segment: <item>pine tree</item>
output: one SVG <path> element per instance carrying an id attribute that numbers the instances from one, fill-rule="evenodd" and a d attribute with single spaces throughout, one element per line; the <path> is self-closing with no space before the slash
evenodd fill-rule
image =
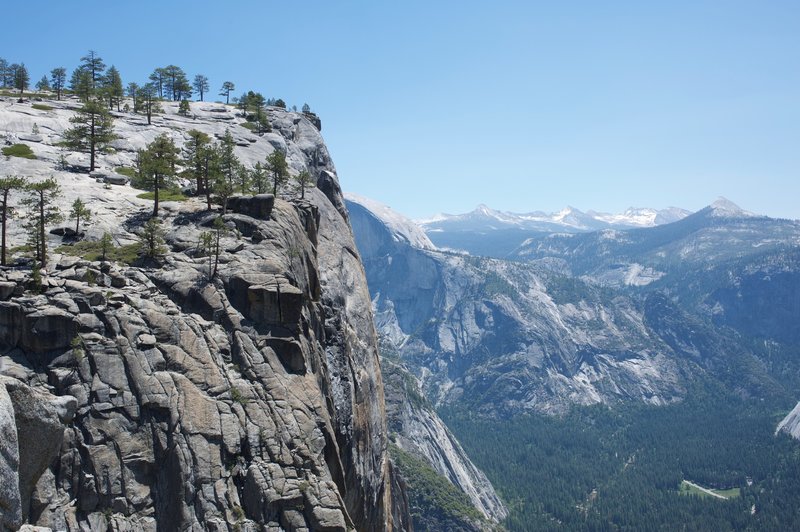
<path id="1" fill-rule="evenodd" d="M 140 164 L 144 180 L 143 185 L 154 191 L 154 201 L 153 218 L 158 216 L 160 190 L 172 186 L 172 179 L 175 175 L 175 168 L 179 161 L 178 157 L 179 151 L 170 137 L 165 134 L 161 134 L 143 150 L 140 153 Z"/>
<path id="2" fill-rule="evenodd" d="M 221 174 L 219 163 L 219 151 L 218 146 L 209 144 L 203 148 L 201 155 L 203 166 L 203 181 L 205 189 L 206 200 L 207 206 L 207 210 L 211 211 L 211 195 L 215 192 L 215 188 Z"/>
<path id="3" fill-rule="evenodd" d="M 127 86 L 127 96 L 133 100 L 133 112 L 135 113 L 139 111 L 138 98 L 139 85 L 134 82 L 130 82 Z"/>
<path id="4" fill-rule="evenodd" d="M 252 185 L 251 180 L 251 174 L 243 164 L 238 164 L 236 170 L 236 184 L 238 189 L 240 193 L 245 194 L 250 194 Z"/>
<path id="5" fill-rule="evenodd" d="M 199 95 L 200 102 L 204 100 L 204 94 L 210 89 L 208 78 L 203 75 L 199 74 L 195 76 L 193 83 L 193 87 Z"/>
<path id="6" fill-rule="evenodd" d="M 230 186 L 232 191 L 234 188 L 235 180 L 240 163 L 234 152 L 235 148 L 235 142 L 230 131 L 228 129 L 220 142 L 219 147 L 219 170 Z"/>
<path id="7" fill-rule="evenodd" d="M 312 181 L 311 174 L 307 170 L 303 170 L 295 176 L 295 180 L 300 190 L 301 194 L 301 199 L 304 199 L 305 192 L 306 188 L 310 188 L 315 186 Z"/>
<path id="8" fill-rule="evenodd" d="M 157 68 L 149 77 L 150 81 L 153 83 L 153 87 L 156 89 L 156 93 L 160 99 L 163 98 L 164 88 L 164 83 L 166 75 L 164 68 Z"/>
<path id="9" fill-rule="evenodd" d="M 89 221 L 91 218 L 91 210 L 89 210 L 81 199 L 79 197 L 73 202 L 69 217 L 76 220 L 76 226 L 75 231 L 76 235 L 79 234 L 81 219 L 85 222 Z"/>
<path id="10" fill-rule="evenodd" d="M 93 90 L 97 88 L 102 78 L 102 73 L 106 66 L 102 59 L 97 54 L 94 50 L 89 50 L 86 56 L 81 58 L 82 63 L 79 68 L 89 74 L 91 82 L 91 89 Z"/>
<path id="11" fill-rule="evenodd" d="M 258 161 L 251 171 L 250 181 L 258 194 L 263 194 L 268 190 L 269 184 L 269 178 L 266 167 L 259 162 Z"/>
<path id="12" fill-rule="evenodd" d="M 276 149 L 269 155 L 268 155 L 266 160 L 267 166 L 273 177 L 273 195 L 277 195 L 278 188 L 287 182 L 289 176 L 286 158 L 284 153 Z"/>
<path id="13" fill-rule="evenodd" d="M 235 86 L 233 82 L 227 81 L 223 83 L 223 84 L 219 94 L 221 96 L 226 96 L 226 104 L 230 104 L 230 96 L 231 92 L 235 90 Z"/>
<path id="14" fill-rule="evenodd" d="M 14 88 L 20 91 L 20 102 L 23 99 L 24 91 L 28 89 L 29 85 L 30 79 L 27 69 L 24 64 L 15 65 L 16 67 L 14 70 Z"/>
<path id="15" fill-rule="evenodd" d="M 154 217 L 149 219 L 144 226 L 140 239 L 141 246 L 140 255 L 145 257 L 154 259 L 163 255 L 167 252 L 164 243 L 164 231 L 158 218 Z"/>
<path id="16" fill-rule="evenodd" d="M 178 114 L 182 115 L 183 116 L 189 116 L 190 112 L 191 112 L 189 100 L 184 99 L 180 101 L 178 110 Z"/>
<path id="17" fill-rule="evenodd" d="M 7 248 L 6 243 L 7 221 L 11 214 L 11 208 L 9 204 L 9 196 L 16 191 L 25 190 L 26 182 L 25 178 L 14 176 L 8 176 L 4 178 L 0 178 L 0 217 L 2 224 L 1 228 L 2 234 L 2 241 L 0 244 L 0 265 L 4 266 L 7 264 L 6 259 L 6 252 Z"/>
<path id="18" fill-rule="evenodd" d="M 26 186 L 28 196 L 21 202 L 31 210 L 26 226 L 30 233 L 31 239 L 35 244 L 36 252 L 36 258 L 45 268 L 47 263 L 46 226 L 60 222 L 63 218 L 55 200 L 60 197 L 61 191 L 59 186 L 52 176 L 44 181 L 31 183 Z"/>
<path id="19" fill-rule="evenodd" d="M 0 87 L 7 88 L 11 86 L 12 82 L 11 77 L 10 66 L 7 60 L 0 58 Z"/>
<path id="20" fill-rule="evenodd" d="M 85 101 L 89 100 L 93 92 L 91 73 L 83 68 L 78 68 L 73 71 L 70 80 L 70 88 L 72 92 L 78 96 L 81 100 Z"/>
<path id="21" fill-rule="evenodd" d="M 37 82 L 35 86 L 37 90 L 38 91 L 42 92 L 43 91 L 50 91 L 51 87 L 48 79 L 46 75 L 45 75 Z"/>
<path id="22" fill-rule="evenodd" d="M 50 82 L 52 89 L 56 91 L 57 99 L 60 100 L 66 81 L 66 69 L 62 67 L 58 67 L 51 70 L 51 77 Z"/>
<path id="23" fill-rule="evenodd" d="M 173 101 L 178 101 L 191 97 L 191 86 L 185 73 L 180 67 L 173 65 L 169 65 L 163 69 L 164 77 L 164 89 L 171 97 Z"/>
<path id="24" fill-rule="evenodd" d="M 148 83 L 138 89 L 137 103 L 140 111 L 142 111 L 146 114 L 149 126 L 152 121 L 152 115 L 162 112 L 162 109 L 160 103 L 157 98 L 157 86 L 153 83 Z"/>
<path id="25" fill-rule="evenodd" d="M 230 182 L 223 172 L 219 171 L 212 176 L 213 189 L 214 193 L 222 207 L 222 213 L 224 216 L 227 212 L 227 206 L 229 198 L 234 194 L 234 186 L 232 182 Z M 219 160 L 219 154 L 216 159 Z"/>
<path id="26" fill-rule="evenodd" d="M 184 145 L 184 153 L 183 164 L 186 169 L 184 175 L 195 181 L 196 185 L 197 194 L 205 194 L 207 186 L 207 164 L 206 152 L 210 146 L 210 137 L 205 133 L 195 130 L 191 130 L 187 132 L 189 138 Z"/>
<path id="27" fill-rule="evenodd" d="M 106 261 L 107 256 L 113 248 L 113 242 L 112 235 L 105 231 L 100 241 L 101 255 L 101 260 Z"/>
<path id="28" fill-rule="evenodd" d="M 305 115 L 306 114 L 311 112 L 310 106 L 306 103 L 304 103 L 302 107 L 302 111 Z"/>
<path id="29" fill-rule="evenodd" d="M 121 101 L 124 96 L 124 89 L 122 80 L 119 72 L 113 64 L 107 71 L 103 79 L 103 86 L 105 94 L 109 102 L 109 108 L 112 109 L 116 103 L 117 111 L 120 111 L 120 105 Z"/>
<path id="30" fill-rule="evenodd" d="M 90 100 L 84 104 L 82 108 L 78 110 L 76 115 L 69 120 L 76 126 L 64 132 L 65 140 L 72 149 L 90 153 L 90 172 L 95 170 L 96 152 L 102 149 L 115 138 L 113 131 L 113 119 L 103 103 L 97 100 Z"/>

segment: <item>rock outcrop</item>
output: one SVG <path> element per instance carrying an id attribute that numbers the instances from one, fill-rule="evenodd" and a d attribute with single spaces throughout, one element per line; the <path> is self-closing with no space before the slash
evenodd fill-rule
<path id="1" fill-rule="evenodd" d="M 16 378 L 0 392 L 0 404 L 47 394 L 75 417 L 66 427 L 53 421 L 52 413 L 29 404 L 15 412 L 15 432 L 1 416 L 0 474 L 12 484 L 18 470 L 19 503 L 0 505 L 0 520 L 12 530 L 23 521 L 57 530 L 401 530 L 410 520 L 402 487 L 389 462 L 384 395 L 369 294 L 332 163 L 316 127 L 298 114 L 270 108 L 273 132 L 257 138 L 241 129 L 237 154 L 246 164 L 259 160 L 278 147 L 285 151 L 293 173 L 303 168 L 321 177 L 320 188 L 310 190 L 302 201 L 286 193 L 235 199 L 223 220 L 232 230 L 222 235 L 218 274 L 212 278 L 212 261 L 197 250 L 202 232 L 211 230 L 218 212 L 207 213 L 197 198 L 180 205 L 164 202 L 161 219 L 168 250 L 158 264 L 131 266 L 54 254 L 38 289 L 25 268 L 0 270 L 0 346 L 5 374 Z M 47 132 L 35 161 L 12 161 L 8 170 L 24 176 L 55 175 L 64 189 L 64 205 L 80 194 L 97 215 L 86 238 L 90 239 L 109 229 L 119 244 L 134 242 L 149 207 L 125 186 L 108 188 L 92 179 L 55 170 L 54 144 L 67 124 L 70 101 L 34 119 Z M 116 115 L 122 138 L 115 142 L 116 153 L 100 156 L 101 165 L 130 165 L 135 149 L 164 131 L 182 144 L 184 131 L 194 127 L 218 138 L 238 120 L 230 108 L 197 103 L 195 119 L 178 117 L 171 105 L 149 128 L 134 115 Z M 29 127 L 28 116 L 14 114 L 16 105 L 3 104 L 0 114 L 11 129 Z M 11 230 L 12 243 L 23 235 Z M 15 454 L 12 433 L 18 437 Z"/>
<path id="2" fill-rule="evenodd" d="M 775 433 L 784 432 L 796 439 L 800 440 L 800 402 L 795 407 L 778 425 Z"/>
<path id="3" fill-rule="evenodd" d="M 386 389 L 386 403 L 391 441 L 405 451 L 422 458 L 436 471 L 465 493 L 474 507 L 480 511 L 490 522 L 499 523 L 508 515 L 508 511 L 483 472 L 473 464 L 457 440 L 436 413 L 432 406 L 425 398 L 417 379 L 399 363 L 383 358 L 383 372 Z"/>

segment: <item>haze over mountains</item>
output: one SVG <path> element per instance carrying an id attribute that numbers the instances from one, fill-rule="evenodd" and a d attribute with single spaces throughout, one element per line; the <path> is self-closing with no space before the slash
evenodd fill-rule
<path id="1" fill-rule="evenodd" d="M 735 390 L 768 390 L 781 396 L 794 388 L 778 384 L 788 376 L 784 367 L 775 375 L 769 367 L 756 371 L 738 372 L 736 364 L 757 368 L 764 353 L 738 336 L 776 341 L 771 356 L 783 351 L 787 363 L 796 364 L 790 355 L 800 340 L 794 320 L 800 317 L 800 266 L 793 260 L 800 242 L 800 223 L 757 216 L 722 198 L 692 215 L 670 210 L 677 220 L 667 223 L 650 209 L 647 221 L 629 222 L 649 225 L 632 229 L 610 228 L 606 221 L 602 230 L 577 230 L 578 224 L 561 222 L 574 231 L 539 232 L 518 244 L 506 260 L 434 250 L 412 222 L 387 207 L 348 194 L 347 203 L 375 305 L 377 325 L 385 340 L 422 376 L 429 396 L 440 405 L 469 399 L 475 407 L 493 411 L 562 411 L 570 404 L 590 404 L 632 400 L 660 404 L 682 400 L 695 375 L 704 374 Z M 470 254 L 493 244 L 502 228 L 526 223 L 523 217 L 481 209 L 472 213 L 425 223 L 428 237 L 461 234 Z"/>
<path id="2" fill-rule="evenodd" d="M 537 211 L 526 213 L 515 213 L 499 211 L 482 204 L 472 211 L 464 214 L 440 214 L 416 221 L 436 246 L 443 248 L 466 251 L 473 254 L 504 258 L 526 239 L 553 232 L 579 233 L 607 229 L 622 229 L 652 227 L 677 221 L 689 215 L 689 211 L 675 207 L 660 209 L 631 207 L 622 213 L 614 214 L 592 211 L 583 212 L 572 207 L 567 207 L 556 213 L 548 213 Z"/>

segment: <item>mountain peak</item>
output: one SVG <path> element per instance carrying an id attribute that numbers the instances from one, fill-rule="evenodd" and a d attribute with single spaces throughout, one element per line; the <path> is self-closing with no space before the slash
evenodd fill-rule
<path id="1" fill-rule="evenodd" d="M 414 222 L 403 215 L 395 211 L 390 207 L 377 201 L 349 192 L 345 192 L 344 196 L 347 201 L 360 205 L 369 211 L 379 219 L 390 231 L 396 241 L 406 241 L 411 245 L 423 249 L 428 249 L 433 250 L 437 248 L 429 239 L 423 230 Z"/>
<path id="2" fill-rule="evenodd" d="M 712 210 L 714 216 L 725 217 L 750 217 L 755 215 L 748 211 L 746 211 L 733 202 L 721 196 L 708 207 Z"/>

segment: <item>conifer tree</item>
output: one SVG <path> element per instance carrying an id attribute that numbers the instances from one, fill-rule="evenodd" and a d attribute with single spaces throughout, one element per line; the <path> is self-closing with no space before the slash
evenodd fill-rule
<path id="1" fill-rule="evenodd" d="M 315 186 L 312 181 L 311 174 L 307 170 L 303 170 L 295 176 L 295 180 L 300 190 L 301 194 L 301 199 L 304 199 L 305 192 L 306 188 L 311 188 Z"/>
<path id="2" fill-rule="evenodd" d="M 164 243 L 164 231 L 158 218 L 154 217 L 148 220 L 145 224 L 140 239 L 141 246 L 140 255 L 145 257 L 154 259 L 165 254 L 166 250 Z"/>
<path id="3" fill-rule="evenodd" d="M 51 70 L 51 77 L 50 82 L 52 89 L 56 91 L 57 99 L 60 100 L 66 81 L 66 69 L 62 67 L 58 67 Z"/>
<path id="4" fill-rule="evenodd" d="M 140 166 L 144 180 L 142 184 L 154 191 L 154 201 L 153 218 L 158 216 L 160 190 L 166 188 L 172 184 L 172 179 L 175 175 L 176 166 L 179 161 L 178 157 L 179 151 L 170 137 L 165 134 L 161 134 L 143 150 L 140 153 Z"/>
<path id="5" fill-rule="evenodd" d="M 70 213 L 70 218 L 75 219 L 76 223 L 75 234 L 79 234 L 81 219 L 85 222 L 89 221 L 91 218 L 91 210 L 89 210 L 81 199 L 77 198 L 73 203 Z"/>
<path id="6" fill-rule="evenodd" d="M 51 177 L 43 181 L 29 183 L 26 187 L 27 197 L 21 202 L 31 210 L 26 227 L 30 231 L 31 241 L 35 243 L 36 258 L 42 266 L 46 267 L 47 260 L 46 231 L 47 226 L 61 221 L 63 217 L 55 201 L 61 194 L 60 188 L 54 178 Z"/>
<path id="7" fill-rule="evenodd" d="M 164 77 L 164 91 L 170 96 L 173 101 L 179 101 L 183 99 L 191 97 L 191 86 L 185 73 L 180 67 L 173 65 L 169 65 L 163 69 Z"/>
<path id="8" fill-rule="evenodd" d="M 224 216 L 227 212 L 228 199 L 234 194 L 234 186 L 232 182 L 230 182 L 223 172 L 219 171 L 213 175 L 213 189 L 214 193 L 222 207 L 222 213 Z M 219 160 L 219 154 L 216 159 Z"/>
<path id="9" fill-rule="evenodd" d="M 24 91 L 28 89 L 29 85 L 30 79 L 27 69 L 24 64 L 15 65 L 14 74 L 14 88 L 20 91 L 20 101 L 23 99 Z"/>
<path id="10" fill-rule="evenodd" d="M 96 154 L 115 138 L 113 131 L 113 119 L 103 103 L 98 100 L 88 100 L 70 121 L 76 126 L 64 132 L 66 144 L 75 150 L 90 153 L 90 172 L 95 170 Z"/>
<path id="11" fill-rule="evenodd" d="M 235 90 L 235 84 L 229 81 L 225 81 L 223 84 L 219 94 L 221 96 L 226 96 L 226 104 L 230 104 L 230 96 L 231 92 Z"/>
<path id="12" fill-rule="evenodd" d="M 203 181 L 205 189 L 206 200 L 207 206 L 207 210 L 211 211 L 211 201 L 212 193 L 215 192 L 216 184 L 219 180 L 221 173 L 219 165 L 219 151 L 218 146 L 209 144 L 203 148 L 201 155 L 203 166 Z"/>
<path id="13" fill-rule="evenodd" d="M 189 101 L 185 99 L 182 99 L 179 104 L 178 113 L 179 114 L 183 116 L 189 116 L 191 110 Z"/>
<path id="14" fill-rule="evenodd" d="M 11 86 L 12 82 L 10 68 L 8 61 L 0 57 L 0 87 L 7 88 Z"/>
<path id="15" fill-rule="evenodd" d="M 186 169 L 184 175 L 195 181 L 196 185 L 197 194 L 205 194 L 208 185 L 207 176 L 207 156 L 206 152 L 210 147 L 210 137 L 205 133 L 195 130 L 191 130 L 187 132 L 189 138 L 184 145 L 184 152 L 183 165 Z"/>
<path id="16" fill-rule="evenodd" d="M 278 188 L 286 182 L 289 176 L 286 158 L 284 153 L 277 149 L 268 155 L 266 160 L 267 166 L 273 178 L 273 195 L 277 195 Z"/>
<path id="17" fill-rule="evenodd" d="M 157 86 L 153 83 L 148 83 L 138 89 L 137 103 L 140 111 L 144 112 L 147 117 L 148 125 L 152 124 L 152 115 L 159 113 L 162 111 L 160 104 L 157 98 Z"/>
<path id="18" fill-rule="evenodd" d="M 120 105 L 121 101 L 124 96 L 124 89 L 122 80 L 119 72 L 113 64 L 107 71 L 103 79 L 103 88 L 109 103 L 109 109 L 113 109 L 115 104 L 118 112 L 120 109 Z"/>
<path id="19" fill-rule="evenodd" d="M 102 59 L 94 50 L 89 50 L 86 56 L 80 58 L 82 62 L 79 68 L 88 73 L 90 78 L 91 88 L 93 90 L 97 88 L 102 78 L 102 73 L 106 66 Z"/>
<path id="20" fill-rule="evenodd" d="M 149 77 L 150 81 L 153 83 L 153 87 L 156 89 L 156 93 L 158 98 L 163 98 L 164 88 L 164 84 L 166 76 L 165 69 L 163 68 L 157 68 Z"/>
<path id="21" fill-rule="evenodd" d="M 199 74 L 195 76 L 193 83 L 193 87 L 199 95 L 200 102 L 204 100 L 204 94 L 210 89 L 208 78 L 203 75 Z"/>
<path id="22" fill-rule="evenodd" d="M 11 214 L 11 208 L 9 204 L 9 196 L 16 191 L 24 190 L 26 186 L 26 181 L 24 178 L 15 176 L 8 176 L 4 178 L 0 178 L 0 217 L 1 221 L 2 241 L 0 244 L 0 265 L 4 266 L 7 264 L 6 259 L 6 252 L 7 248 L 6 243 L 7 221 Z"/>
<path id="23" fill-rule="evenodd" d="M 101 260 L 106 261 L 107 256 L 113 248 L 113 242 L 112 235 L 105 231 L 100 241 L 101 255 Z"/>
<path id="24" fill-rule="evenodd" d="M 263 194 L 268 190 L 269 184 L 269 178 L 266 167 L 259 162 L 258 161 L 251 171 L 251 175 L 250 180 L 254 188 L 258 194 Z"/>
<path id="25" fill-rule="evenodd" d="M 236 175 L 240 163 L 234 152 L 235 146 L 235 142 L 229 129 L 220 141 L 219 148 L 219 170 L 228 183 L 232 191 L 234 188 Z"/>
<path id="26" fill-rule="evenodd" d="M 134 113 L 139 111 L 138 92 L 140 88 L 138 84 L 134 82 L 130 82 L 127 86 L 127 96 L 133 100 L 133 111 Z"/>
<path id="27" fill-rule="evenodd" d="M 90 72 L 81 68 L 77 68 L 73 72 L 70 79 L 70 87 L 71 91 L 84 101 L 88 101 L 93 93 L 92 81 Z"/>
<path id="28" fill-rule="evenodd" d="M 50 91 L 51 87 L 48 79 L 46 75 L 45 75 L 37 82 L 35 86 L 38 92 L 39 91 Z"/>

